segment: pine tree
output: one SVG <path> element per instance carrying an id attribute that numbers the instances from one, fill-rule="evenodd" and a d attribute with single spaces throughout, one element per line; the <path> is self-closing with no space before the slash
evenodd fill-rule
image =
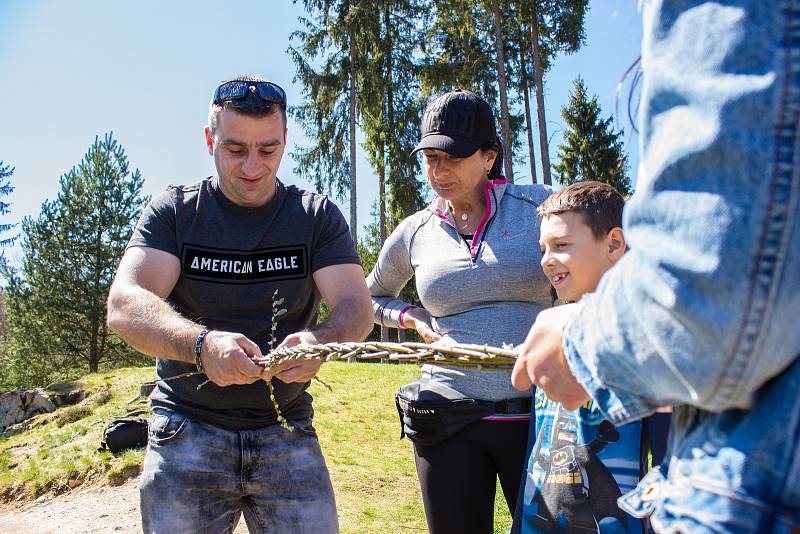
<path id="1" fill-rule="evenodd" d="M 13 192 L 14 188 L 10 181 L 15 169 L 0 159 L 0 216 L 7 215 L 10 211 L 11 203 L 4 200 Z M 9 246 L 13 244 L 17 236 L 13 235 L 0 238 L 0 248 Z M 0 225 L 0 234 L 6 233 L 17 225 L 6 223 Z"/>
<path id="2" fill-rule="evenodd" d="M 418 157 L 409 156 L 419 138 L 419 126 L 421 111 L 420 85 L 416 75 L 415 54 L 421 35 L 415 23 L 421 12 L 419 0 L 383 0 L 374 4 L 376 20 L 368 47 L 364 51 L 366 67 L 362 70 L 363 78 L 359 107 L 362 111 L 366 150 L 371 164 L 379 179 L 379 221 L 381 244 L 395 223 L 422 208 L 422 185 L 418 179 L 420 169 Z"/>
<path id="3" fill-rule="evenodd" d="M 588 98 L 582 78 L 578 77 L 574 82 L 574 89 L 571 93 L 569 103 L 562 108 L 561 115 L 568 128 L 564 136 L 564 144 L 559 146 L 559 163 L 553 167 L 561 184 L 568 185 L 580 181 L 594 180 L 610 184 L 625 196 L 632 192 L 630 179 L 627 175 L 627 156 L 623 153 L 622 132 L 614 132 L 611 117 L 603 119 L 596 95 Z"/>
<path id="4" fill-rule="evenodd" d="M 509 0 L 516 17 L 512 25 L 520 30 L 509 45 L 519 48 L 519 64 L 510 71 L 518 73 L 516 78 L 518 91 L 526 97 L 529 89 L 533 88 L 536 105 L 543 183 L 551 184 L 549 154 L 549 146 L 546 123 L 544 97 L 544 74 L 548 70 L 559 53 L 573 54 L 583 45 L 585 38 L 585 17 L 588 10 L 588 0 Z M 527 102 L 524 106 L 527 123 L 531 124 L 530 109 Z M 532 142 L 529 140 L 529 153 L 533 161 Z M 535 177 L 535 170 L 530 173 Z"/>
<path id="5" fill-rule="evenodd" d="M 22 262 L 18 270 L 6 269 L 7 284 L 6 299 L 13 343 L 18 353 L 38 359 L 39 373 L 45 375 L 83 368 L 96 373 L 100 362 L 129 363 L 140 359 L 127 345 L 107 329 L 105 304 L 116 266 L 143 206 L 149 200 L 141 194 L 143 180 L 138 170 L 131 171 L 123 148 L 109 132 L 101 139 L 96 137 L 81 162 L 60 178 L 60 190 L 55 200 L 44 202 L 37 218 L 26 217 L 22 223 Z"/>
<path id="6" fill-rule="evenodd" d="M 300 43 L 298 47 L 292 46 L 288 50 L 297 69 L 295 81 L 301 81 L 306 99 L 290 111 L 301 125 L 311 142 L 311 146 L 297 149 L 293 156 L 296 164 L 294 172 L 315 185 L 317 189 L 335 193 L 341 200 L 347 192 L 350 200 L 350 228 L 353 239 L 357 243 L 356 125 L 359 113 L 358 98 L 364 43 L 374 29 L 369 26 L 373 9 L 366 3 L 355 0 L 304 0 L 305 7 L 311 18 L 300 18 L 304 29 L 292 32 L 291 41 Z"/>
<path id="7" fill-rule="evenodd" d="M 513 181 L 512 163 L 514 154 L 519 147 L 515 140 L 522 128 L 523 120 L 521 115 L 513 113 L 511 107 L 512 101 L 502 80 L 512 70 L 512 54 L 507 52 L 502 27 L 507 19 L 508 2 L 460 0 L 452 0 L 448 2 L 433 2 L 419 24 L 426 29 L 421 44 L 422 62 L 418 68 L 423 96 L 438 95 L 458 88 L 474 92 L 488 102 L 495 111 L 498 129 L 506 145 L 504 168 L 508 179 Z"/>
<path id="8" fill-rule="evenodd" d="M 507 64 L 503 33 L 503 15 L 500 11 L 502 7 L 498 0 L 491 0 L 488 9 L 491 14 L 494 37 L 496 70 L 499 93 L 500 111 L 500 118 L 499 125 L 503 141 L 508 150 L 504 151 L 503 158 L 503 165 L 506 178 L 512 182 L 514 181 L 513 164 L 513 144 L 511 136 L 511 122 L 509 108 L 509 100 L 507 92 L 508 86 L 506 76 Z"/>

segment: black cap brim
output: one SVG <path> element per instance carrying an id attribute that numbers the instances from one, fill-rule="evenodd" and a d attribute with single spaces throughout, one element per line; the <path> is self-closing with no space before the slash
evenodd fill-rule
<path id="1" fill-rule="evenodd" d="M 412 155 L 421 150 L 426 149 L 434 149 L 443 151 L 455 157 L 462 158 L 472 156 L 481 146 L 481 142 L 477 140 L 440 134 L 430 134 L 422 138 L 411 154 Z"/>

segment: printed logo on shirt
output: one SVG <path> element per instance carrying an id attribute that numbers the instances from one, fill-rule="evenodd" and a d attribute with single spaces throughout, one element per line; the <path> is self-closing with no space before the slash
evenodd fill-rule
<path id="1" fill-rule="evenodd" d="M 527 233 L 526 231 L 522 231 L 514 233 L 508 230 L 502 230 L 501 235 L 502 239 L 507 240 L 515 240 L 526 237 Z"/>
<path id="2" fill-rule="evenodd" d="M 245 251 L 226 249 L 221 249 L 185 244 L 182 251 L 182 270 L 185 277 L 194 280 L 229 283 L 240 283 L 244 284 L 304 278 L 308 275 L 307 247 L 302 245 Z"/>

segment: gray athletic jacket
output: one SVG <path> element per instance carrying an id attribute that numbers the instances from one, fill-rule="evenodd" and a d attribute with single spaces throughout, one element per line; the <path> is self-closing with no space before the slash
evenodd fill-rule
<path id="1" fill-rule="evenodd" d="M 484 187 L 488 209 L 471 242 L 467 243 L 459 234 L 443 199 L 436 198 L 431 205 L 402 221 L 385 242 L 376 265 L 366 280 L 372 296 L 375 323 L 397 328 L 400 313 L 410 305 L 398 299 L 398 294 L 410 278 L 416 274 L 416 286 L 422 305 L 431 313 L 433 329 L 442 335 L 444 343 L 470 343 L 500 346 L 504 343 L 518 345 L 523 342 L 537 314 L 552 304 L 550 285 L 540 266 L 538 205 L 554 191 L 547 185 L 513 185 L 504 180 L 487 181 Z M 510 369 L 481 369 L 452 366 L 425 365 L 422 369 L 423 375 L 443 382 L 468 397 L 494 401 L 530 395 L 516 390 L 510 385 Z"/>

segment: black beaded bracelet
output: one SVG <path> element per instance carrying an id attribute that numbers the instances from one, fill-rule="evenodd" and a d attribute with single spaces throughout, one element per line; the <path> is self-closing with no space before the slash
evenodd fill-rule
<path id="1" fill-rule="evenodd" d="M 195 361 L 198 372 L 202 373 L 204 372 L 201 357 L 201 350 L 203 342 L 206 336 L 209 332 L 208 328 L 203 328 L 196 339 L 194 350 L 195 356 Z"/>

